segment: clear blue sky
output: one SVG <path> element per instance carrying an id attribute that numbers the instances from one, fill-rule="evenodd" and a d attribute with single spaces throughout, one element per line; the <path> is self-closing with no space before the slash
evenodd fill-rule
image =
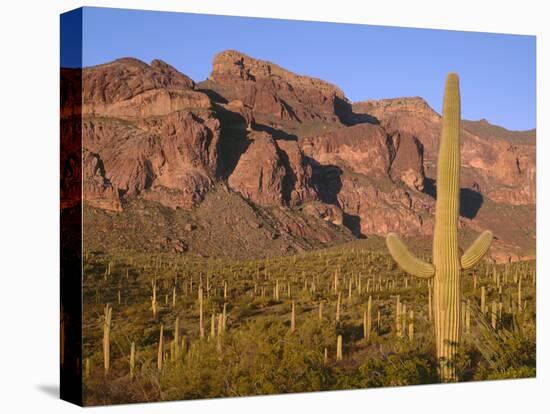
<path id="1" fill-rule="evenodd" d="M 166 61 L 196 81 L 204 80 L 210 73 L 213 56 L 222 50 L 235 49 L 257 58 L 268 60 L 297 73 L 317 77 L 338 85 L 351 101 L 407 96 L 421 96 L 440 113 L 445 76 L 450 71 L 458 72 L 461 79 L 463 118 L 477 120 L 485 117 L 490 122 L 511 129 L 521 130 L 534 128 L 536 124 L 535 36 L 524 36 L 313 22 L 113 9 L 84 8 L 83 65 L 88 66 L 106 62 L 122 57 L 131 56 L 149 62 L 156 58 Z"/>

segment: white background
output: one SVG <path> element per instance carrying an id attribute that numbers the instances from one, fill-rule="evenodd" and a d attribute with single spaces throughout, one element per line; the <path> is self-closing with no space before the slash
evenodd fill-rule
<path id="1" fill-rule="evenodd" d="M 82 5 L 105 6 L 328 21 L 529 34 L 537 34 L 538 182 L 538 311 L 538 376 L 536 380 L 524 380 L 339 392 L 121 406 L 103 409 L 112 412 L 201 412 L 278 413 L 285 412 L 375 412 L 394 413 L 398 411 L 429 413 L 528 413 L 550 412 L 548 306 L 549 285 L 547 281 L 549 243 L 548 239 L 549 183 L 548 165 L 544 157 L 549 157 L 549 48 L 548 15 L 544 0 L 484 1 L 459 0 L 452 2 L 442 0 L 360 1 L 239 0 L 158 1 L 85 1 L 45 0 L 36 2 L 9 0 L 3 2 L 0 16 L 0 302 L 0 413 L 30 412 L 51 413 L 75 412 L 79 408 L 58 400 L 58 276 L 59 272 L 58 167 L 59 146 L 58 115 L 59 14 Z"/>

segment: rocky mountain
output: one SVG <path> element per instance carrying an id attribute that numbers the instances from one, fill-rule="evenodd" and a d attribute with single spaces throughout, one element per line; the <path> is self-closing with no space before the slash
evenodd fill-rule
<path id="1" fill-rule="evenodd" d="M 149 64 L 128 57 L 82 70 L 83 193 L 85 204 L 86 243 L 92 248 L 131 248 L 232 256 L 284 254 L 336 244 L 359 238 L 382 236 L 391 231 L 417 238 L 432 234 L 436 192 L 435 169 L 441 117 L 421 98 L 401 98 L 351 103 L 339 88 L 324 81 L 292 73 L 272 63 L 255 59 L 233 50 L 215 55 L 212 72 L 206 81 L 196 83 L 163 61 L 155 60 Z M 461 226 L 464 237 L 489 227 L 498 237 L 491 255 L 498 260 L 534 255 L 535 231 L 535 131 L 520 132 L 508 131 L 484 121 L 463 121 Z M 62 92 L 62 126 L 79 114 L 70 109 L 72 91 Z"/>
<path id="2" fill-rule="evenodd" d="M 489 124 L 486 120 L 476 121 L 463 121 L 462 138 L 462 183 L 465 188 L 470 188 L 496 201 L 518 205 L 535 205 L 535 173 L 536 169 L 535 148 L 535 131 L 509 131 L 503 128 Z M 388 100 L 359 102 L 353 105 L 355 111 L 375 116 L 387 131 L 406 131 L 420 138 L 424 146 L 427 169 L 434 170 L 437 156 L 439 138 L 440 116 L 419 97 Z"/>

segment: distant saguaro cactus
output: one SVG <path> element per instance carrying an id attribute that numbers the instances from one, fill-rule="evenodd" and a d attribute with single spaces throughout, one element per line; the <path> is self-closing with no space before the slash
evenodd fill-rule
<path id="1" fill-rule="evenodd" d="M 432 296 L 432 286 L 430 281 L 428 281 L 428 321 L 432 322 L 433 315 Z"/>
<path id="2" fill-rule="evenodd" d="M 160 328 L 159 339 L 157 358 L 157 367 L 158 371 L 162 371 L 164 359 L 164 328 L 162 324 Z"/>
<path id="3" fill-rule="evenodd" d="M 470 299 L 467 300 L 466 308 L 465 323 L 465 327 L 466 333 L 470 333 L 471 321 L 471 314 L 470 303 Z"/>
<path id="4" fill-rule="evenodd" d="M 402 336 L 402 302 L 401 304 L 399 294 L 396 299 L 396 306 L 395 327 L 395 331 L 397 338 L 401 338 Z"/>
<path id="5" fill-rule="evenodd" d="M 414 340 L 414 311 L 412 310 L 409 311 L 408 331 L 408 338 L 410 342 L 413 342 Z"/>
<path id="6" fill-rule="evenodd" d="M 292 301 L 291 306 L 291 332 L 294 332 L 296 328 L 296 324 L 295 307 L 295 301 Z"/>
<path id="7" fill-rule="evenodd" d="M 483 286 L 482 285 L 481 290 L 480 305 L 481 311 L 485 316 L 486 310 L 486 294 L 485 287 Z"/>
<path id="8" fill-rule="evenodd" d="M 210 338 L 214 338 L 216 333 L 215 325 L 216 317 L 214 311 L 212 311 L 211 319 L 211 323 Z"/>
<path id="9" fill-rule="evenodd" d="M 335 319 L 338 324 L 340 321 L 340 315 L 341 297 L 341 292 L 339 292 L 338 295 L 336 309 L 336 314 Z"/>
<path id="10" fill-rule="evenodd" d="M 337 339 L 337 343 L 336 360 L 338 360 L 338 361 L 343 359 L 342 344 L 342 335 L 338 335 Z"/>
<path id="11" fill-rule="evenodd" d="M 221 336 L 223 332 L 223 314 L 219 312 L 218 316 L 217 335 L 217 343 L 216 347 L 218 352 L 220 353 L 222 351 L 222 347 Z"/>
<path id="12" fill-rule="evenodd" d="M 130 359 L 130 375 L 131 379 L 133 379 L 135 375 L 135 342 L 131 342 Z"/>
<path id="13" fill-rule="evenodd" d="M 277 278 L 276 283 L 274 289 L 274 299 L 275 301 L 279 301 L 279 281 Z"/>
<path id="14" fill-rule="evenodd" d="M 90 359 L 88 356 L 85 360 L 85 374 L 84 374 L 86 379 L 88 379 L 89 378 L 91 373 Z"/>
<path id="15" fill-rule="evenodd" d="M 198 293 L 199 307 L 199 332 L 200 338 L 204 338 L 205 332 L 203 316 L 203 294 L 202 287 L 199 287 Z"/>
<path id="16" fill-rule="evenodd" d="M 227 323 L 227 303 L 224 303 L 223 308 L 222 315 L 222 319 L 223 325 L 222 327 L 224 332 L 225 332 Z"/>
<path id="17" fill-rule="evenodd" d="M 518 282 L 517 291 L 517 301 L 518 313 L 521 313 L 522 311 L 522 288 L 521 277 Z"/>
<path id="18" fill-rule="evenodd" d="M 372 297 L 373 296 L 369 295 L 367 307 L 365 311 L 364 310 L 363 321 L 363 333 L 364 339 L 368 342 L 370 339 L 370 334 L 372 327 Z"/>
<path id="19" fill-rule="evenodd" d="M 498 329 L 497 328 L 497 319 L 498 321 L 497 314 L 497 302 L 493 300 L 491 303 L 491 325 L 494 330 Z"/>
<path id="20" fill-rule="evenodd" d="M 174 339 L 176 346 L 179 344 L 180 328 L 179 317 L 176 317 L 175 323 L 174 334 Z"/>
<path id="21" fill-rule="evenodd" d="M 103 346 L 104 368 L 105 374 L 108 374 L 110 367 L 110 334 L 112 315 L 112 308 L 108 303 L 104 309 L 103 335 Z"/>
<path id="22" fill-rule="evenodd" d="M 157 301 L 156 292 L 157 292 L 156 279 L 155 279 L 151 282 L 152 286 L 151 306 L 151 307 L 153 315 L 153 318 L 156 319 L 158 309 L 157 305 Z"/>
<path id="23" fill-rule="evenodd" d="M 447 77 L 443 107 L 442 128 L 437 171 L 437 194 L 433 248 L 433 264 L 420 260 L 411 253 L 395 233 L 388 234 L 386 239 L 388 248 L 395 261 L 408 273 L 421 278 L 434 278 L 433 296 L 437 356 L 440 364 L 440 376 L 443 381 L 457 381 L 456 367 L 453 362 L 460 339 L 460 270 L 474 267 L 489 249 L 493 236 L 490 231 L 484 231 L 466 252 L 459 258 L 457 230 L 459 212 L 460 143 L 460 105 L 459 80 L 457 74 L 451 73 Z"/>

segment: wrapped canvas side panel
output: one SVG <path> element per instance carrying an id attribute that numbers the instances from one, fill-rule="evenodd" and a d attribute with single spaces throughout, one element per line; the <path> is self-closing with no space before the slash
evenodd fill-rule
<path id="1" fill-rule="evenodd" d="M 61 248 L 60 271 L 60 298 L 61 302 L 60 317 L 60 398 L 82 406 L 82 194 L 82 136 L 81 132 L 82 72 L 82 9 L 78 9 L 61 15 L 60 114 L 60 243 Z"/>

